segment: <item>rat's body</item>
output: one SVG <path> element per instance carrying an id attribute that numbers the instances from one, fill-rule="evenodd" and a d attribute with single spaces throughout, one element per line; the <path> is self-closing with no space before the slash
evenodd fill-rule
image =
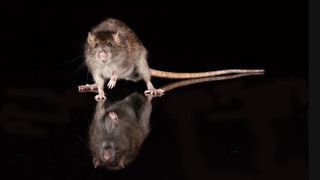
<path id="1" fill-rule="evenodd" d="M 134 32 L 124 23 L 118 20 L 112 18 L 108 18 L 95 27 L 89 32 L 85 46 L 85 61 L 93 77 L 95 84 L 82 86 L 78 86 L 80 90 L 87 87 L 95 88 L 97 87 L 99 93 L 95 98 L 98 100 L 105 99 L 104 86 L 106 78 L 110 80 L 107 85 L 110 89 L 115 86 L 117 79 L 123 79 L 137 81 L 142 79 L 146 82 L 147 88 L 145 92 L 155 95 L 162 95 L 163 91 L 160 89 L 155 89 L 151 81 L 151 76 L 166 78 L 196 78 L 221 75 L 223 74 L 257 72 L 263 72 L 263 70 L 242 70 L 236 69 L 217 71 L 198 73 L 179 73 L 160 71 L 149 68 L 147 61 L 147 50 Z"/>
<path id="2" fill-rule="evenodd" d="M 152 107 L 151 106 L 151 98 L 145 97 L 138 93 L 134 93 L 120 101 L 109 104 L 104 103 L 107 101 L 99 101 L 97 105 L 93 121 L 91 122 L 89 136 L 89 143 L 93 159 L 93 163 L 95 167 L 102 166 L 112 170 L 122 169 L 135 159 L 144 141 L 148 135 L 150 130 L 149 125 L 149 121 Z"/>
<path id="3" fill-rule="evenodd" d="M 109 18 L 98 25 L 91 30 L 88 35 L 87 42 L 85 45 L 85 61 L 93 77 L 99 93 L 96 97 L 97 100 L 104 99 L 105 95 L 103 90 L 105 79 L 110 79 L 107 87 L 112 88 L 115 86 L 117 79 L 123 79 L 135 81 L 142 79 L 146 82 L 148 90 L 153 94 L 161 94 L 162 91 L 154 88 L 150 80 L 151 77 L 149 68 L 147 62 L 147 51 L 140 40 L 130 28 L 122 22 L 115 19 Z"/>

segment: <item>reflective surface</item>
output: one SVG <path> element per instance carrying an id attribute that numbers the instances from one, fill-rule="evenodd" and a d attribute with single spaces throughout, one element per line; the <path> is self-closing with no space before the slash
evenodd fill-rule
<path id="1" fill-rule="evenodd" d="M 94 93 L 77 93 L 76 88 L 57 93 L 49 89 L 31 88 L 8 88 L 4 91 L 8 98 L 8 102 L 1 107 L 2 154 L 6 167 L 4 173 L 10 174 L 14 177 L 24 177 L 40 179 L 68 179 L 87 178 L 94 179 L 114 177 L 121 178 L 138 177 L 144 179 L 152 178 L 156 176 L 161 179 L 196 179 L 200 176 L 204 179 L 248 179 L 279 178 L 306 179 L 307 175 L 307 109 L 306 82 L 299 78 L 270 78 L 266 75 L 242 77 L 237 79 L 209 82 L 183 87 L 169 91 L 162 97 L 152 99 L 152 112 L 150 117 L 151 104 L 148 98 L 141 94 L 143 87 L 128 91 L 126 88 L 119 88 L 109 93 L 108 100 L 104 103 L 98 103 L 93 99 Z M 115 147 L 125 148 L 124 152 L 131 152 L 126 156 L 117 156 L 118 161 L 114 161 L 117 167 L 122 159 L 125 164 L 125 168 L 117 171 L 112 171 L 100 166 L 95 169 L 89 141 L 100 137 L 113 138 Z M 119 119 L 112 123 L 108 112 L 116 112 Z M 112 130 L 111 126 L 124 128 L 118 132 Z M 110 122 L 104 126 L 96 124 L 100 122 Z M 101 150 L 103 139 L 97 142 Z M 91 132 L 102 128 L 100 134 Z M 14 173 L 18 168 L 21 173 Z M 123 86 L 128 84 L 124 81 Z"/>

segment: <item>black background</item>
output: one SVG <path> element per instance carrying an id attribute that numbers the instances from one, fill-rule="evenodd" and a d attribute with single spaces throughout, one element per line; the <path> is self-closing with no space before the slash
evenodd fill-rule
<path id="1" fill-rule="evenodd" d="M 291 80 L 298 83 L 298 87 L 308 84 L 307 27 L 307 1 L 224 1 L 204 2 L 198 1 L 180 2 L 166 1 L 142 3 L 133 2 L 97 1 L 62 2 L 54 1 L 33 2 L 25 1 L 12 1 L 1 5 L 1 61 L 2 107 L 14 102 L 41 113 L 53 107 L 44 108 L 43 104 L 9 94 L 15 89 L 34 88 L 39 93 L 45 92 L 49 89 L 65 98 L 81 104 L 81 100 L 86 101 L 85 112 L 72 113 L 72 119 L 60 124 L 48 123 L 49 134 L 41 138 L 16 131 L 6 131 L 4 117 L 2 123 L 4 143 L 2 157 L 6 179 L 29 177 L 36 179 L 78 179 L 101 178 L 112 176 L 138 178 L 189 179 L 180 166 L 182 162 L 177 156 L 180 152 L 169 135 L 162 136 L 162 131 L 174 132 L 177 122 L 171 127 L 153 120 L 154 135 L 147 142 L 151 148 L 146 148 L 145 153 L 126 173 L 111 174 L 103 170 L 94 171 L 91 165 L 88 151 L 80 139 L 86 139 L 86 129 L 95 104 L 92 94 L 79 97 L 75 94 L 77 85 L 92 82 L 85 67 L 80 68 L 83 61 L 83 45 L 89 30 L 106 17 L 114 17 L 126 22 L 136 33 L 149 51 L 149 64 L 152 68 L 171 71 L 200 71 L 236 68 L 265 68 L 267 82 L 286 82 Z M 295 110 L 304 121 L 297 121 L 288 127 L 286 123 L 274 125 L 280 128 L 279 132 L 286 134 L 289 142 L 284 151 L 296 148 L 295 152 L 306 159 L 306 108 Z M 169 105 L 161 105 L 169 99 L 159 99 L 154 108 L 155 119 L 169 118 L 162 113 Z M 260 176 L 248 175 L 247 178 L 260 179 L 288 178 L 274 171 L 273 174 Z M 172 156 L 172 161 L 164 160 L 161 153 Z M 217 136 L 227 135 L 219 131 L 219 127 L 214 127 Z M 156 80 L 154 85 L 158 87 L 166 81 Z M 299 176 L 293 175 L 289 178 L 303 179 L 304 175 Z M 249 171 L 238 168 L 242 175 Z M 259 82 L 260 78 L 253 78 L 253 84 Z M 118 87 L 125 87 L 128 85 L 120 82 Z M 228 163 L 222 157 L 218 162 Z M 198 87 L 206 91 L 209 86 Z M 218 163 L 211 166 L 219 170 Z M 154 156 L 154 161 L 144 160 Z M 233 177 L 221 175 L 221 179 Z M 182 109 L 178 104 L 177 114 Z M 57 106 L 62 105 L 63 101 L 59 101 Z M 306 97 L 306 90 L 301 93 Z M 174 151 L 171 155 L 166 151 Z M 223 151 L 216 150 L 215 154 Z M 229 165 L 224 165 L 228 170 Z M 129 83 L 129 87 L 135 86 Z M 300 167 L 298 161 L 296 167 Z M 69 94 L 63 92 L 74 92 Z"/>
<path id="2" fill-rule="evenodd" d="M 54 82 L 54 88 L 60 85 L 64 87 L 70 85 L 70 82 L 81 81 L 77 76 L 70 79 L 70 74 L 74 72 L 83 59 L 78 56 L 82 55 L 83 46 L 88 30 L 107 17 L 113 17 L 121 19 L 134 29 L 149 51 L 149 62 L 151 67 L 160 69 L 180 71 L 196 71 L 229 68 L 256 68 L 263 67 L 272 73 L 280 73 L 303 76 L 307 75 L 307 2 L 299 1 L 222 2 L 200 2 L 195 1 L 175 3 L 163 2 L 153 2 L 137 4 L 117 3 L 105 1 L 98 2 L 94 1 L 68 2 L 41 2 L 14 1 L 2 6 L 4 25 L 1 29 L 3 57 L 2 67 L 9 71 L 10 78 L 3 79 L 6 83 L 15 85 L 19 83 L 26 85 L 36 81 L 40 85 L 51 86 Z M 69 61 L 78 57 L 77 61 Z M 83 75 L 85 71 L 77 74 Z"/>

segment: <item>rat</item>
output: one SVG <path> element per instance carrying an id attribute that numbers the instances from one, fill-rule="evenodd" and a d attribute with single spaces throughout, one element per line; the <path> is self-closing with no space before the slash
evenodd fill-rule
<path id="1" fill-rule="evenodd" d="M 79 90 L 87 88 L 98 89 L 98 93 L 95 97 L 96 101 L 106 99 L 104 90 L 105 80 L 109 79 L 107 86 L 110 90 L 115 86 L 118 79 L 122 79 L 134 81 L 143 80 L 145 81 L 147 88 L 144 94 L 149 94 L 157 96 L 163 95 L 164 91 L 161 89 L 156 89 L 151 82 L 151 76 L 155 77 L 176 79 L 197 78 L 221 75 L 223 74 L 238 73 L 257 73 L 264 72 L 264 70 L 233 69 L 204 72 L 188 73 L 182 73 L 162 71 L 149 68 L 147 60 L 147 50 L 142 42 L 131 28 L 123 22 L 117 19 L 111 18 L 107 18 L 89 31 L 84 49 L 85 58 L 85 62 L 88 68 L 91 73 L 95 83 L 90 85 L 82 85 L 78 86 Z"/>
<path id="2" fill-rule="evenodd" d="M 89 129 L 89 145 L 92 156 L 92 162 L 95 168 L 99 166 L 112 170 L 119 170 L 124 168 L 134 160 L 141 148 L 143 143 L 149 134 L 150 130 L 149 122 L 152 109 L 152 105 L 151 102 L 152 96 L 144 96 L 139 93 L 135 92 L 125 98 L 118 101 L 107 103 L 109 101 L 98 101 L 96 107 L 93 120 L 91 122 Z"/>

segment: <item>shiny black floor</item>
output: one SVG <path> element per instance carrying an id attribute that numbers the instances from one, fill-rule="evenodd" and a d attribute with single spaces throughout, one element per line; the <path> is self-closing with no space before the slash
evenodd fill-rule
<path id="1" fill-rule="evenodd" d="M 76 88 L 58 92 L 44 88 L 20 88 L 8 87 L 5 91 L 8 101 L 1 107 L 2 161 L 5 165 L 3 173 L 11 176 L 11 179 L 25 178 L 36 179 L 105 179 L 109 178 L 160 179 L 215 179 L 306 179 L 308 170 L 307 149 L 307 82 L 301 78 L 278 78 L 270 77 L 266 74 L 261 76 L 251 76 L 228 80 L 202 83 L 174 89 L 168 92 L 164 96 L 152 99 L 152 112 L 149 121 L 151 130 L 133 162 L 123 169 L 118 171 L 111 171 L 101 167 L 94 169 L 88 144 L 89 134 L 89 127 L 93 120 L 97 104 L 92 93 L 78 93 Z M 109 92 L 106 105 L 121 101 L 135 94 L 144 97 L 142 93 L 143 85 L 124 82 L 120 82 L 119 87 Z M 164 85 L 174 81 L 166 81 Z"/>

